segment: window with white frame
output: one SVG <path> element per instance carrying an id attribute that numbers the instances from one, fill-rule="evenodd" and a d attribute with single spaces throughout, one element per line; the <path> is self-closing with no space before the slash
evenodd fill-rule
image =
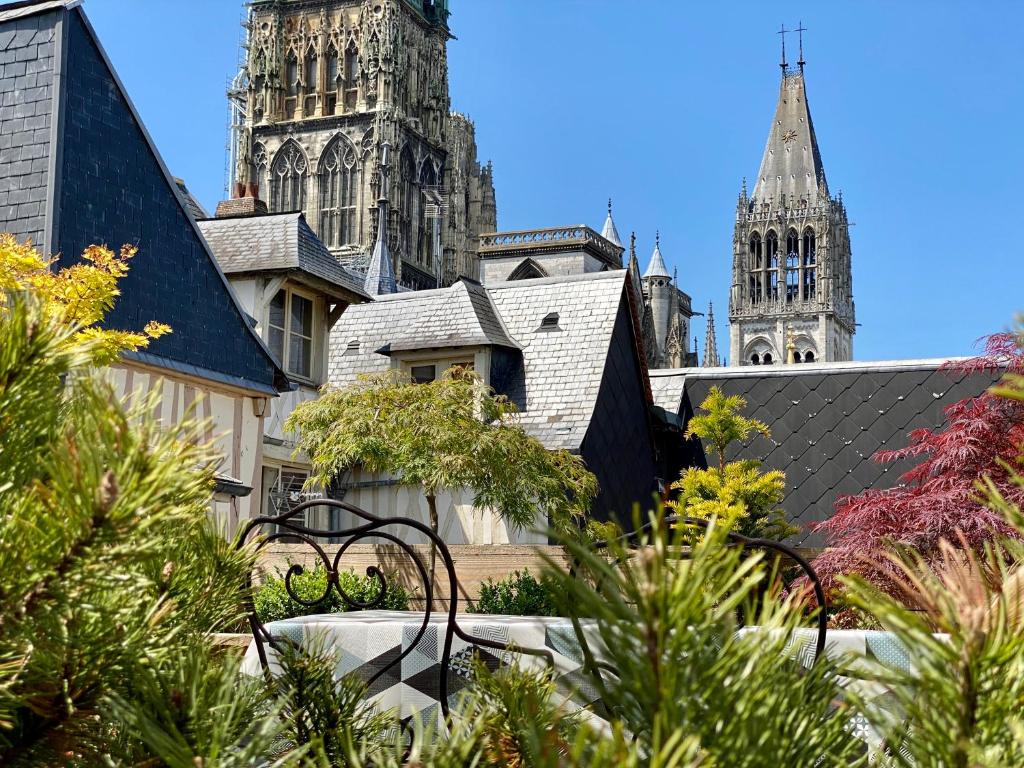
<path id="1" fill-rule="evenodd" d="M 281 363 L 282 367 L 291 375 L 311 380 L 313 376 L 314 328 L 314 300 L 289 289 L 280 289 L 270 303 L 268 317 L 268 345 Z"/>

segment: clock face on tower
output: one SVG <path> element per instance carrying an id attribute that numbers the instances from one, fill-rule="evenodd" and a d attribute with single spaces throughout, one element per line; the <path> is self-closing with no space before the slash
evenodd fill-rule
<path id="1" fill-rule="evenodd" d="M 783 134 L 782 138 L 784 142 L 788 144 L 796 140 L 797 136 L 796 130 L 790 129 Z"/>

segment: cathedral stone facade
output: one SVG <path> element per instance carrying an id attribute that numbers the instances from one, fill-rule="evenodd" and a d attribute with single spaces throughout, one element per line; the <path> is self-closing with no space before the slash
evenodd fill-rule
<path id="1" fill-rule="evenodd" d="M 399 284 L 418 290 L 479 275 L 477 250 L 480 233 L 496 230 L 496 205 L 491 166 L 478 163 L 474 124 L 462 115 L 450 112 L 446 47 L 449 39 L 447 0 L 254 0 L 250 6 L 245 65 L 232 87 L 231 98 L 235 116 L 233 192 L 236 199 L 263 200 L 271 212 L 300 211 L 333 255 L 344 263 L 363 270 L 377 236 L 381 149 L 387 143 L 392 153 L 386 235 Z"/>
<path id="2" fill-rule="evenodd" d="M 752 365 L 851 360 L 855 326 L 849 224 L 842 198 L 830 195 L 806 96 L 803 55 L 796 70 L 784 64 L 777 108 L 753 193 L 748 195 L 745 181 L 737 205 L 733 245 L 733 264 L 730 303 L 730 365 Z"/>

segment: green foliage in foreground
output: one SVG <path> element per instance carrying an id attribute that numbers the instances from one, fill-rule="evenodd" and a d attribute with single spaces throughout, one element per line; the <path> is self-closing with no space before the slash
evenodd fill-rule
<path id="1" fill-rule="evenodd" d="M 916 674 L 902 674 L 868 660 L 857 660 L 865 673 L 892 688 L 899 713 L 868 709 L 852 695 L 837 709 L 840 670 L 828 659 L 808 671 L 791 658 L 788 637 L 806 618 L 797 593 L 781 596 L 761 558 L 724 545 L 719 525 L 693 544 L 688 561 L 673 556 L 687 531 L 656 529 L 642 550 L 595 553 L 575 537 L 565 545 L 580 564 L 575 578 L 552 562 L 540 581 L 550 583 L 560 612 L 594 624 L 606 666 L 587 665 L 579 682 L 600 695 L 599 710 L 611 723 L 605 730 L 560 710 L 551 681 L 540 672 L 509 669 L 480 676 L 460 697 L 447 739 L 417 738 L 405 763 L 405 742 L 394 714 L 368 707 L 361 682 L 335 678 L 334 658 L 284 649 L 281 674 L 271 683 L 240 675 L 238 656 L 211 651 L 207 632 L 236 623 L 241 613 L 239 586 L 252 563 L 206 525 L 211 473 L 192 431 L 163 431 L 148 422 L 152 401 L 127 414 L 110 389 L 88 375 L 88 338 L 79 339 L 25 295 L 0 301 L 0 600 L 0 765 L 9 766 L 224 768 L 259 765 L 277 768 L 520 767 L 776 768 L 783 766 L 864 766 L 868 759 L 849 725 L 858 708 L 870 715 L 892 749 L 874 764 L 931 768 L 994 768 L 1024 763 L 1024 542 L 999 540 L 978 556 L 947 542 L 941 560 L 926 562 L 914 553 L 892 553 L 915 611 L 855 580 L 848 581 L 850 603 L 896 633 L 915 660 Z M 1022 535 L 1022 511 L 989 484 L 978 491 Z M 738 612 L 759 629 L 738 634 Z"/>
<path id="2" fill-rule="evenodd" d="M 266 579 L 254 593 L 254 605 L 258 616 L 263 623 L 312 614 L 345 612 L 351 609 L 333 586 L 328 590 L 327 570 L 319 562 L 315 567 L 291 576 L 292 591 L 301 599 L 307 602 L 318 602 L 314 607 L 307 606 L 294 600 L 288 593 L 284 576 L 279 575 Z M 338 575 L 338 585 L 353 601 L 364 604 L 372 603 L 379 595 L 380 586 L 376 579 L 350 571 L 340 571 Z M 409 592 L 389 575 L 384 598 L 378 608 L 384 610 L 409 610 Z"/>
<path id="3" fill-rule="evenodd" d="M 557 616 L 557 608 L 549 586 L 542 580 L 538 580 L 527 570 L 516 572 L 497 582 L 490 579 L 481 584 L 479 598 L 470 609 L 472 613 L 520 616 Z"/>

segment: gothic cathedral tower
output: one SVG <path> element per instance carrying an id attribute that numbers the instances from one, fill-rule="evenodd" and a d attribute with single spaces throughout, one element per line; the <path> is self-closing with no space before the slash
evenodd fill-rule
<path id="1" fill-rule="evenodd" d="M 498 228 L 491 166 L 478 163 L 473 123 L 450 109 L 447 58 L 449 0 L 251 0 L 245 64 L 230 92 L 235 126 L 232 148 L 234 197 L 262 199 L 272 213 L 300 211 L 330 251 L 342 262 L 364 270 L 376 238 L 382 146 L 389 143 L 393 157 L 388 191 L 387 240 L 399 283 L 416 290 L 450 283 L 459 276 L 478 277 L 478 235 Z"/>
<path id="2" fill-rule="evenodd" d="M 748 196 L 745 181 L 738 201 L 733 243 L 733 264 L 730 303 L 730 365 L 752 365 L 800 362 L 851 360 L 855 327 L 849 226 L 841 195 L 836 199 L 830 195 L 806 96 L 802 47 L 798 69 L 790 69 L 783 58 L 779 99 L 753 194 Z"/>

